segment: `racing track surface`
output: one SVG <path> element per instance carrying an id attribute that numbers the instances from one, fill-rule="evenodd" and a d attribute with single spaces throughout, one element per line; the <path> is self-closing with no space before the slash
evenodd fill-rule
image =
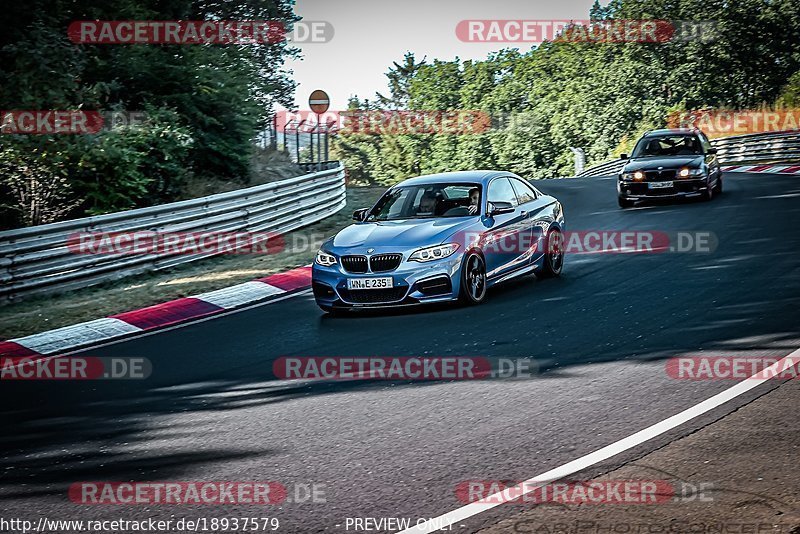
<path id="1" fill-rule="evenodd" d="M 153 362 L 153 376 L 147 381 L 72 383 L 3 383 L 0 490 L 5 517 L 83 519 L 275 516 L 281 520 L 280 532 L 343 532 L 346 517 L 433 517 L 461 506 L 453 491 L 457 483 L 471 479 L 524 479 L 588 453 L 687 408 L 732 385 L 727 381 L 675 381 L 664 374 L 664 357 L 711 351 L 749 350 L 783 356 L 798 347 L 796 303 L 800 302 L 800 179 L 791 175 L 726 174 L 725 193 L 711 202 L 682 202 L 619 210 L 616 204 L 614 179 L 575 179 L 536 183 L 543 190 L 558 197 L 564 205 L 569 230 L 623 229 L 714 232 L 720 241 L 716 252 L 704 254 L 601 254 L 568 256 L 562 279 L 538 281 L 530 277 L 495 290 L 482 307 L 421 309 L 338 318 L 322 316 L 308 293 L 277 303 L 82 352 L 94 356 L 145 356 Z M 426 356 L 532 357 L 540 361 L 545 372 L 528 379 L 400 383 L 356 381 L 302 384 L 273 380 L 272 363 L 279 356 Z M 79 506 L 66 499 L 66 487 L 78 480 L 134 480 L 150 481 L 246 480 L 325 484 L 325 503 L 285 503 L 282 507 Z M 682 427 L 593 468 L 576 479 L 599 474 L 698 428 L 777 386 L 769 383 Z M 520 510 L 502 506 L 453 527 L 456 532 L 472 532 Z"/>

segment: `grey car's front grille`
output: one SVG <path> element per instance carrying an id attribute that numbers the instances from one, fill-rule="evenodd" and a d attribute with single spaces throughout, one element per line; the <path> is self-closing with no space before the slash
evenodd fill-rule
<path id="1" fill-rule="evenodd" d="M 657 170 L 655 171 L 646 171 L 645 174 L 647 181 L 667 181 L 674 180 L 676 175 L 676 170 Z"/>

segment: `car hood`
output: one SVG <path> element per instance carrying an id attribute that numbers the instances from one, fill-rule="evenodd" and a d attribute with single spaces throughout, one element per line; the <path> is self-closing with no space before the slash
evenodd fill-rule
<path id="1" fill-rule="evenodd" d="M 338 249 L 346 249 L 368 247 L 379 249 L 393 248 L 416 247 L 439 244 L 452 234 L 479 223 L 476 217 L 460 218 L 415 219 L 361 223 L 350 225 L 339 232 L 329 244 Z"/>
<path id="2" fill-rule="evenodd" d="M 625 164 L 622 172 L 632 172 L 638 170 L 657 170 L 659 166 L 667 169 L 671 169 L 683 167 L 699 168 L 705 159 L 702 155 L 692 155 L 690 156 L 654 157 L 644 158 L 640 158 L 632 159 Z"/>

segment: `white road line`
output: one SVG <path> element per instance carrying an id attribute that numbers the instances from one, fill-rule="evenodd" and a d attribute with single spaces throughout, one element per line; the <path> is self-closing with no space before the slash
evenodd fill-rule
<path id="1" fill-rule="evenodd" d="M 400 532 L 400 534 L 414 534 L 431 533 L 527 494 L 548 483 L 564 478 L 639 445 L 671 430 L 749 391 L 775 376 L 800 363 L 800 348 L 765 369 L 702 402 L 664 420 L 582 457 L 545 472 L 510 488 L 469 504 Z"/>

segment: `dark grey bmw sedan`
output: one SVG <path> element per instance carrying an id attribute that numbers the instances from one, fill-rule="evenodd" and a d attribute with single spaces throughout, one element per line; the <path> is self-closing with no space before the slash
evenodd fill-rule
<path id="1" fill-rule="evenodd" d="M 701 197 L 709 201 L 717 193 L 722 193 L 722 175 L 716 152 L 703 132 L 696 129 L 661 129 L 647 132 L 638 141 L 630 158 L 625 153 L 620 156 L 628 160 L 621 170 L 617 182 L 619 206 L 624 208 L 632 206 L 635 201 L 651 198 Z"/>

